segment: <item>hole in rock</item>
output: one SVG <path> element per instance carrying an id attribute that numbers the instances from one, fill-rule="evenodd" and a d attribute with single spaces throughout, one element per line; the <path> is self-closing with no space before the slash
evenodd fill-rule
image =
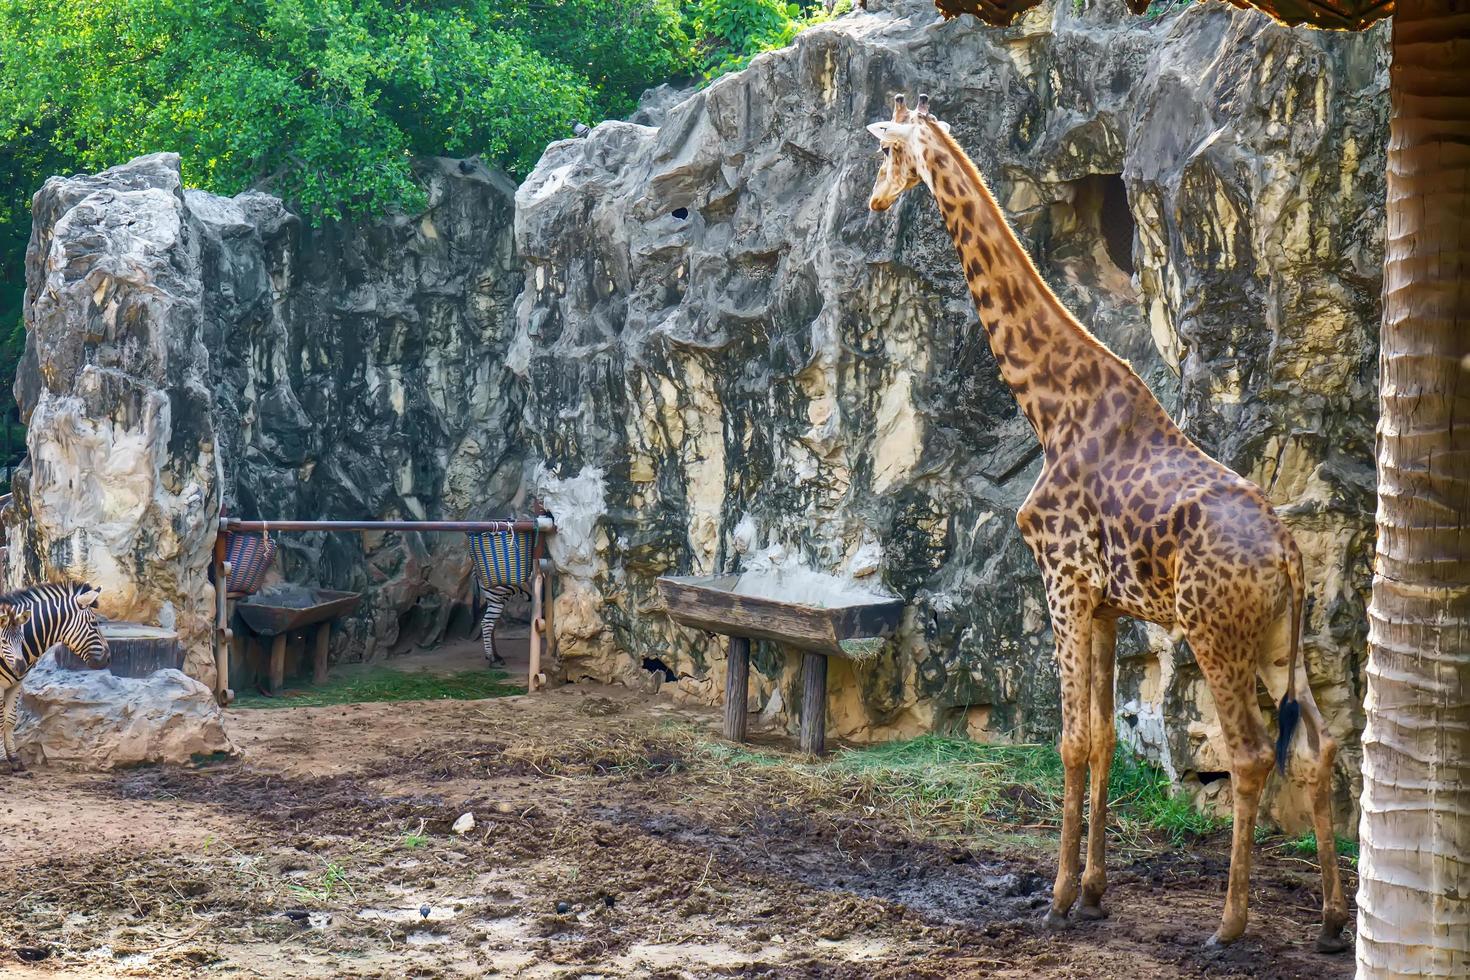
<path id="1" fill-rule="evenodd" d="M 660 659 L 645 657 L 642 661 L 642 667 L 645 671 L 661 673 L 665 682 L 673 682 L 677 680 L 677 676 L 675 672 Z"/>
<path id="2" fill-rule="evenodd" d="M 1201 785 L 1208 785 L 1215 782 L 1229 779 L 1231 774 L 1227 771 L 1201 771 L 1197 773 L 1198 780 Z"/>
<path id="3" fill-rule="evenodd" d="M 1136 234 L 1136 227 L 1129 204 L 1125 185 L 1120 174 L 1102 174 L 1089 177 L 1097 185 L 1098 203 L 1098 222 L 1108 255 L 1119 268 L 1131 275 L 1135 270 L 1133 258 L 1133 245 Z"/>
<path id="4" fill-rule="evenodd" d="M 689 210 L 685 207 L 680 207 L 673 210 L 672 215 L 679 220 L 686 220 L 689 216 Z"/>
<path id="5" fill-rule="evenodd" d="M 1127 190 L 1120 173 L 1088 175 L 1067 183 L 1068 197 L 1051 206 L 1051 248 L 1053 258 L 1082 280 L 1097 283 L 1114 292 L 1131 292 L 1130 280 L 1135 270 L 1133 250 L 1137 229 L 1129 204 Z"/>

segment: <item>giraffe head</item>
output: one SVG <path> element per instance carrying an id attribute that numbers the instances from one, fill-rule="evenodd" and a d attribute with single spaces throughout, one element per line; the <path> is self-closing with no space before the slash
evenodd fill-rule
<path id="1" fill-rule="evenodd" d="M 886 211 L 900 195 L 929 176 L 926 154 L 934 128 L 947 134 L 949 126 L 930 115 L 928 95 L 920 95 L 917 109 L 911 113 L 903 95 L 895 97 L 895 107 L 892 121 L 873 123 L 866 128 L 879 139 L 883 155 L 883 160 L 868 204 L 872 211 Z"/>

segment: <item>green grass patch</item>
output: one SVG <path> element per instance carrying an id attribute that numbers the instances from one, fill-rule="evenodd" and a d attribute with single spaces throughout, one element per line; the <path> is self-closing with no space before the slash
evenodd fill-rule
<path id="1" fill-rule="evenodd" d="M 1317 855 L 1317 842 L 1315 833 L 1307 832 L 1298 837 L 1285 839 L 1279 847 L 1283 852 L 1294 856 L 1315 859 Z M 1359 849 L 1358 842 L 1339 836 L 1335 840 L 1337 853 L 1340 859 L 1345 859 L 1349 866 L 1356 868 L 1358 864 Z"/>
<path id="2" fill-rule="evenodd" d="M 273 698 L 254 692 L 240 694 L 235 707 L 255 709 L 325 706 L 353 703 L 422 700 L 478 700 L 526 693 L 524 687 L 509 682 L 508 675 L 501 671 L 473 670 L 444 675 L 423 671 L 410 672 L 381 667 L 373 669 L 345 672 L 321 685 L 287 690 L 279 697 Z"/>
<path id="3" fill-rule="evenodd" d="M 892 813 L 929 836 L 982 833 L 992 836 L 1055 830 L 1060 824 L 1064 772 L 1055 746 L 985 744 L 959 738 L 928 735 L 913 739 L 838 751 L 825 760 L 802 761 L 778 754 L 706 741 L 701 750 L 711 759 L 731 768 L 781 768 L 820 795 Z M 1109 779 L 1110 824 L 1127 836 L 1164 836 L 1176 844 L 1227 827 L 1229 822 L 1197 811 L 1187 796 L 1175 793 L 1162 770 L 1118 748 Z"/>

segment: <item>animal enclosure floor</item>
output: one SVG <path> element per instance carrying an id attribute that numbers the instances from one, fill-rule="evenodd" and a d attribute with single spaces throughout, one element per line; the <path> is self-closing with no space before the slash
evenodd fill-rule
<path id="1" fill-rule="evenodd" d="M 1352 958 L 1312 953 L 1319 896 L 1312 864 L 1257 850 L 1248 936 L 1223 952 L 1202 948 L 1221 911 L 1226 858 L 1221 842 L 1113 852 L 1109 920 L 1052 934 L 1040 925 L 1055 864 L 1052 839 L 996 853 L 965 841 L 931 840 L 880 805 L 812 806 L 790 779 L 757 767 L 722 770 L 696 754 L 699 743 L 715 741 L 716 715 L 618 689 L 579 684 L 531 696 L 469 702 L 384 703 L 229 713 L 230 730 L 245 759 L 205 769 L 151 768 L 102 775 L 41 770 L 25 778 L 0 777 L 0 977 L 676 977 L 999 978 L 1348 977 Z M 467 811 L 476 825 L 461 836 L 450 828 Z"/>

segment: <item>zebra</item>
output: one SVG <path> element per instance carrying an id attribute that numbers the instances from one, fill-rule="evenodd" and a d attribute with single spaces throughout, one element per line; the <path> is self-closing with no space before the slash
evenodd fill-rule
<path id="1" fill-rule="evenodd" d="M 522 591 L 518 586 L 501 584 L 480 587 L 485 598 L 486 606 L 481 622 L 481 634 L 487 661 L 490 666 L 503 666 L 507 661 L 499 654 L 495 641 L 495 631 L 505 605 L 509 599 Z"/>
<path id="2" fill-rule="evenodd" d="M 3 690 L 3 740 L 6 757 L 14 774 L 26 771 L 14 744 L 16 705 L 23 677 L 48 649 L 60 643 L 90 665 L 100 667 L 109 663 L 110 651 L 100 629 L 96 605 L 101 591 L 86 583 L 41 584 L 0 596 L 0 686 Z"/>

